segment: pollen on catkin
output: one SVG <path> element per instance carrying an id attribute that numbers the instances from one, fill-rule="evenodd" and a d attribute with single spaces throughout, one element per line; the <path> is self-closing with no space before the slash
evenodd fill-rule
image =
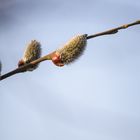
<path id="1" fill-rule="evenodd" d="M 41 47 L 40 43 L 35 40 L 31 41 L 31 42 L 27 47 L 25 50 L 23 57 L 19 62 L 18 66 L 19 66 L 30 63 L 31 62 L 41 57 Z M 32 71 L 38 67 L 38 64 L 33 66 L 32 67 L 27 69 L 28 71 Z"/>
<path id="2" fill-rule="evenodd" d="M 64 64 L 69 64 L 73 62 L 79 58 L 83 53 L 85 49 L 87 42 L 87 34 L 82 34 L 84 35 L 78 35 L 70 40 L 70 41 L 66 43 L 63 47 L 58 49 L 57 51 L 56 49 L 56 54 L 57 52 L 60 56 L 61 62 Z"/>

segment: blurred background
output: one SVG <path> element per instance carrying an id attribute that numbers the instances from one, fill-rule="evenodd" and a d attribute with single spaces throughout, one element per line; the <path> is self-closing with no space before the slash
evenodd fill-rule
<path id="1" fill-rule="evenodd" d="M 126 30 L 122 30 L 118 33 L 114 35 L 100 37 L 89 40 L 84 54 L 79 60 L 72 64 L 61 68 L 57 67 L 50 62 L 45 62 L 41 63 L 39 68 L 35 71 L 16 75 L 4 80 L 0 82 L 0 139 L 3 140 L 90 140 L 140 140 L 140 47 L 139 42 L 140 30 L 140 26 L 133 26 Z M 83 1 L 79 0 L 28 0 L 0 0 L 0 59 L 3 64 L 3 74 L 16 68 L 18 60 L 22 57 L 25 47 L 31 40 L 35 39 L 41 42 L 42 46 L 43 55 L 47 54 L 66 43 L 72 37 L 79 34 L 92 34 L 116 27 L 126 23 L 129 23 L 140 19 L 140 1 L 136 0 L 87 0 Z"/>

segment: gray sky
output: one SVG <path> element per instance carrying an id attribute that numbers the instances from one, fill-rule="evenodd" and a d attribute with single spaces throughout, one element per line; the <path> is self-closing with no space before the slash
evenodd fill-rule
<path id="1" fill-rule="evenodd" d="M 56 67 L 50 62 L 41 63 L 40 67 L 35 71 L 16 75 L 2 81 L 0 85 L 0 139 L 3 140 L 56 140 L 127 140 L 140 140 L 140 101 L 140 51 L 139 40 L 140 30 L 140 26 L 135 26 L 122 31 L 115 35 L 96 38 L 88 41 L 88 44 L 84 54 L 80 59 L 71 65 L 60 68 Z M 140 19 L 140 2 L 137 0 L 86 0 L 72 0 L 68 1 L 62 0 L 41 0 L 37 1 L 31 0 L 0 0 L 0 58 L 3 64 L 3 74 L 15 68 L 19 59 L 21 58 L 26 45 L 32 40 L 36 39 L 41 42 L 44 55 L 63 45 L 68 40 L 75 35 L 85 33 L 92 34 Z"/>

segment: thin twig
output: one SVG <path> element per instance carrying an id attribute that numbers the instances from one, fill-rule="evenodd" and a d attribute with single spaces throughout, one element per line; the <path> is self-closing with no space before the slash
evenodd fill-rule
<path id="1" fill-rule="evenodd" d="M 50 58 L 52 53 L 49 54 L 38 59 L 29 63 L 17 68 L 16 69 L 5 74 L 0 77 L 0 80 L 3 80 L 9 77 L 18 73 L 21 73 L 26 72 L 27 69 L 41 62 L 46 60 L 50 60 L 52 58 Z"/>
<path id="2" fill-rule="evenodd" d="M 129 28 L 127 27 L 133 26 L 139 24 L 140 24 L 140 20 L 137 21 L 129 24 L 127 24 L 123 25 L 116 28 L 115 28 L 102 32 L 88 36 L 87 39 L 89 39 L 100 36 L 107 35 L 111 35 L 117 33 L 119 30 Z"/>
<path id="3" fill-rule="evenodd" d="M 9 77 L 18 73 L 26 72 L 27 69 L 43 61 L 47 60 L 51 60 L 51 54 L 54 54 L 52 53 L 51 53 L 47 55 L 38 59 L 27 64 L 17 68 L 18 69 L 16 69 L 5 74 L 0 77 L 0 80 L 3 80 Z M 129 24 L 127 24 L 123 25 L 116 28 L 111 29 L 106 31 L 91 35 L 88 36 L 87 39 L 95 38 L 96 37 L 105 35 L 109 35 L 116 34 L 119 30 L 128 28 L 128 27 L 140 24 L 140 20 L 137 21 Z"/>

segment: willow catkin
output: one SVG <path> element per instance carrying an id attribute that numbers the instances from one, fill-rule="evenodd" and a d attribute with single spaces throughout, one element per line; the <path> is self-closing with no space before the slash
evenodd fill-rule
<path id="1" fill-rule="evenodd" d="M 84 35 L 77 35 L 77 36 L 73 38 L 68 42 L 61 48 L 57 50 L 56 49 L 56 53 L 60 55 L 61 61 L 63 64 L 69 64 L 73 62 L 79 58 L 83 53 L 85 49 L 87 42 L 87 34 L 82 34 Z"/>
<path id="2" fill-rule="evenodd" d="M 31 42 L 27 47 L 25 50 L 23 57 L 19 62 L 18 66 L 20 66 L 31 62 L 41 57 L 41 47 L 40 43 L 35 40 L 31 41 Z M 32 71 L 38 67 L 38 64 L 37 64 L 33 66 L 32 67 L 27 69 L 28 71 Z"/>

